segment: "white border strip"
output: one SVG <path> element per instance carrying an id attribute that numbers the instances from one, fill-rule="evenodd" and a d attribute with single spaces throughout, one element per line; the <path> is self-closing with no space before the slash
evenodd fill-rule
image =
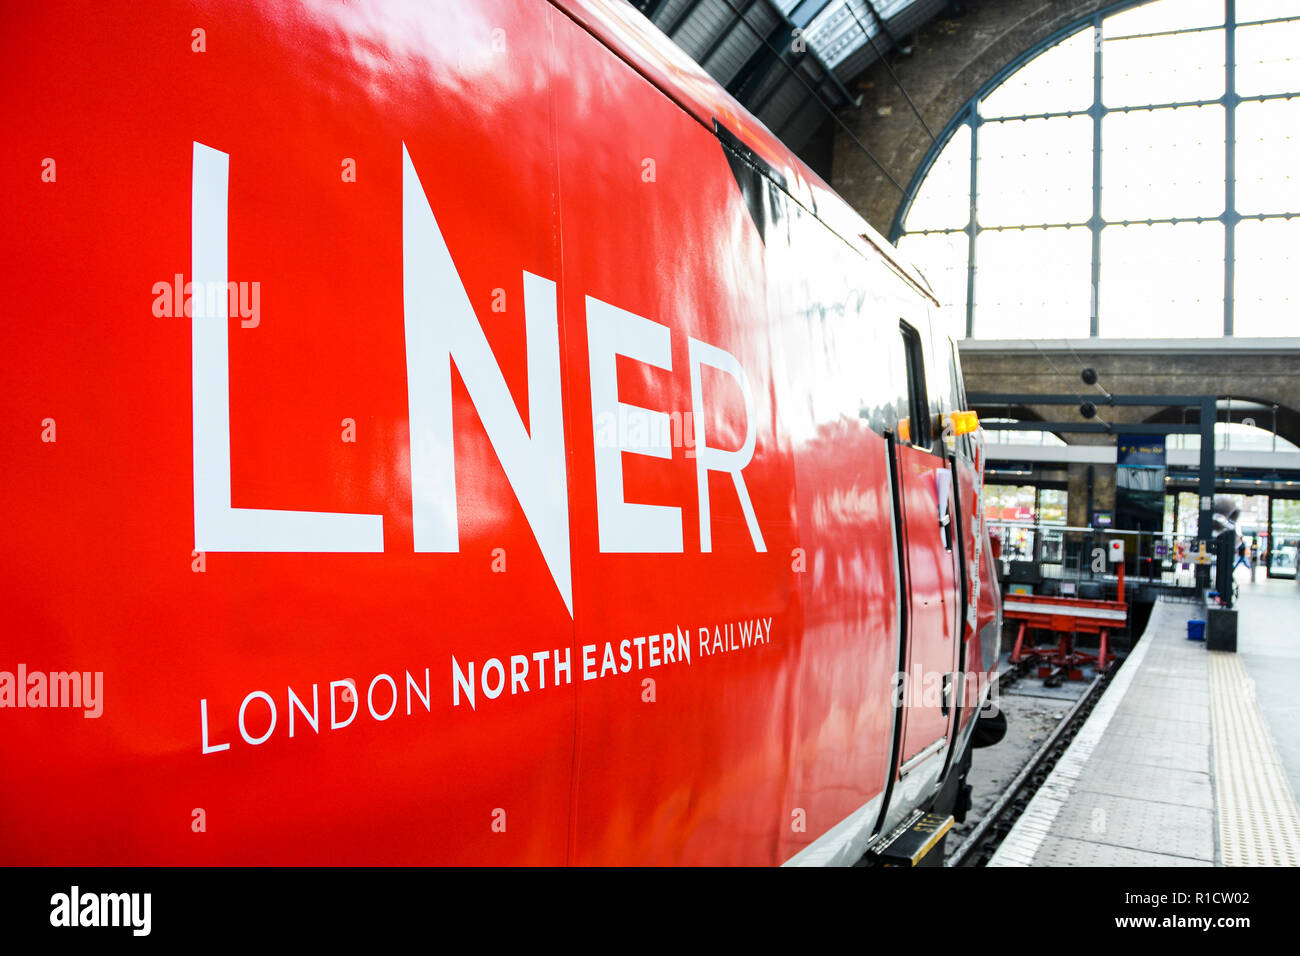
<path id="1" fill-rule="evenodd" d="M 1082 728 L 1029 803 L 987 865 L 991 866 L 1029 866 L 1046 836 L 1052 832 L 1055 819 L 1070 797 L 1096 746 L 1100 743 L 1111 720 L 1124 698 L 1157 634 L 1149 624 L 1147 630 L 1152 633 L 1138 642 L 1137 648 L 1130 653 Z"/>

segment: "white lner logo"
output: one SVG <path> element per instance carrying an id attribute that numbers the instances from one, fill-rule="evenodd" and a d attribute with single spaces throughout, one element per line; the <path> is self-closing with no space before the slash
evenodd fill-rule
<path id="1" fill-rule="evenodd" d="M 573 611 L 562 384 L 555 282 L 524 272 L 529 425 L 526 430 L 466 293 L 407 150 L 403 144 L 403 261 L 414 542 L 416 552 L 455 552 L 459 549 L 450 368 L 455 364 L 570 615 Z M 382 515 L 233 508 L 231 486 L 228 313 L 196 296 L 192 316 L 195 549 L 218 552 L 383 552 Z M 733 354 L 690 337 L 688 349 L 695 436 L 701 551 L 712 551 L 708 472 L 730 474 L 756 551 L 767 550 L 742 473 L 755 452 L 755 399 L 744 369 Z M 615 370 L 618 354 L 671 372 L 670 327 L 589 297 L 586 302 L 593 428 L 611 415 L 642 417 L 648 434 L 664 434 L 665 413 L 619 403 Z M 622 454 L 671 458 L 671 445 L 630 446 L 623 428 L 616 441 L 594 443 L 598 532 L 601 552 L 682 553 L 683 545 L 681 508 L 627 502 L 623 485 Z M 192 279 L 196 287 L 226 288 L 229 155 L 195 142 L 192 191 Z M 709 447 L 704 427 L 702 366 L 726 373 L 740 385 L 746 414 L 745 437 L 738 450 Z"/>

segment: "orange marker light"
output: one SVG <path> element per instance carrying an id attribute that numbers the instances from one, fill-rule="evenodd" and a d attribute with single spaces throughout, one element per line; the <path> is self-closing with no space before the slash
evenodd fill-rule
<path id="1" fill-rule="evenodd" d="M 959 411 L 951 413 L 950 420 L 953 434 L 958 436 L 976 431 L 979 427 L 978 413 L 972 411 Z"/>

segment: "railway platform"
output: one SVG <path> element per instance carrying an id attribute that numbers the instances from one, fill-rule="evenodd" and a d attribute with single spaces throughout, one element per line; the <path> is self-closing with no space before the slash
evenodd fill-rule
<path id="1" fill-rule="evenodd" d="M 989 866 L 1189 866 L 1300 865 L 1300 816 L 1294 794 L 1300 791 L 1300 747 L 1293 732 L 1298 714 L 1294 702 L 1300 683 L 1300 587 L 1294 581 L 1264 580 L 1252 584 L 1244 574 L 1240 586 L 1237 653 L 1209 651 L 1203 642 L 1187 640 L 1187 621 L 1202 614 L 1201 605 L 1160 598 L 1144 633 L 1069 746 L 989 861 Z"/>

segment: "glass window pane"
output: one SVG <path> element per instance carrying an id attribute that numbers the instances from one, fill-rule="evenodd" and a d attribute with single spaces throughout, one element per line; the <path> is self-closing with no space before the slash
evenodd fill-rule
<path id="1" fill-rule="evenodd" d="M 1073 223 L 1085 222 L 1091 215 L 1092 139 L 1092 120 L 1086 116 L 984 123 L 978 132 L 977 215 L 982 226 Z"/>
<path id="2" fill-rule="evenodd" d="M 980 103 L 980 115 L 986 117 L 1012 116 L 1085 110 L 1091 106 L 1093 98 L 1094 29 L 1088 27 L 1032 59 L 1009 77 Z"/>
<path id="3" fill-rule="evenodd" d="M 905 229 L 909 231 L 937 229 L 961 229 L 969 223 L 971 162 L 970 155 L 970 126 L 962 125 L 956 129 L 925 177 L 909 210 L 905 220 Z"/>
<path id="4" fill-rule="evenodd" d="M 1243 96 L 1300 91 L 1300 20 L 1239 28 L 1236 32 L 1237 92 Z"/>
<path id="5" fill-rule="evenodd" d="M 1134 35 L 1199 27 L 1222 25 L 1225 20 L 1225 0 L 1160 0 L 1106 17 L 1103 28 L 1105 36 Z"/>
<path id="6" fill-rule="evenodd" d="M 1225 186 L 1224 108 L 1208 106 L 1106 114 L 1102 124 L 1102 214 L 1107 221 L 1207 216 L 1217 216 L 1223 211 Z"/>
<path id="7" fill-rule="evenodd" d="M 1199 521 L 1199 496 L 1193 492 L 1179 492 L 1177 496 L 1178 500 L 1178 522 L 1177 533 L 1181 535 L 1196 535 Z"/>
<path id="8" fill-rule="evenodd" d="M 1250 21 L 1272 19 L 1282 17 L 1295 17 L 1300 16 L 1300 0 L 1236 0 L 1236 17 L 1238 24 Z"/>
<path id="9" fill-rule="evenodd" d="M 998 424 L 1017 421 L 1017 419 L 990 417 L 981 416 L 980 421 L 981 426 L 991 433 L 991 440 L 998 444 L 1016 444 L 1040 446 L 1063 446 L 1068 444 L 1054 433 L 1049 431 L 998 428 Z"/>
<path id="10" fill-rule="evenodd" d="M 1147 225 L 1147 220 L 1219 218 L 1225 203 L 1225 108 L 1218 103 L 1173 109 L 1167 103 L 1220 99 L 1226 90 L 1224 0 L 1155 0 L 1103 18 L 1102 99 L 1108 109 L 1101 121 L 1101 214 L 1104 220 L 1098 312 L 1103 336 L 1221 336 L 1223 313 L 1223 226 L 1220 222 Z M 1044 320 L 1083 336 L 1095 300 L 1088 283 L 1087 222 L 1092 212 L 1093 122 L 1088 116 L 1019 120 L 1012 117 L 1086 110 L 1091 104 L 1096 30 L 1089 25 L 1028 61 L 979 103 L 977 197 L 968 196 L 970 128 L 962 126 L 944 149 L 910 207 L 901 249 L 916 261 L 950 310 L 963 315 L 969 274 L 965 229 L 973 207 L 981 231 L 976 239 L 974 334 L 983 338 L 1042 334 Z M 1300 323 L 1300 217 L 1300 195 L 1300 0 L 1236 0 L 1236 19 L 1277 21 L 1236 29 L 1236 90 L 1245 98 L 1283 94 L 1288 98 L 1240 103 L 1236 111 L 1236 213 L 1268 218 L 1244 221 L 1237 227 L 1235 333 L 1247 336 L 1294 334 Z"/>
<path id="11" fill-rule="evenodd" d="M 1239 450 L 1296 452 L 1300 448 L 1271 431 L 1271 411 L 1265 406 L 1258 406 L 1259 410 L 1247 409 L 1236 411 L 1237 403 L 1233 403 L 1233 414 L 1241 417 L 1243 421 L 1219 422 L 1215 424 L 1216 448 Z M 1196 446 L 1199 450 L 1199 436 L 1188 436 L 1198 438 Z"/>
<path id="12" fill-rule="evenodd" d="M 1220 337 L 1223 333 L 1224 238 L 1222 224 L 1215 222 L 1105 227 L 1102 233 L 1100 289 L 1099 335 L 1103 337 Z"/>
<path id="13" fill-rule="evenodd" d="M 1066 490 L 1048 489 L 1040 489 L 1038 519 L 1039 523 L 1066 524 L 1068 511 L 1068 496 Z"/>
<path id="14" fill-rule="evenodd" d="M 974 335 L 981 338 L 1088 337 L 1090 327 L 1091 233 L 1086 227 L 981 232 L 977 239 Z"/>
<path id="15" fill-rule="evenodd" d="M 1225 92 L 1225 41 L 1222 29 L 1201 32 L 1128 39 L 1105 39 L 1103 49 L 1103 102 L 1107 107 L 1134 106 L 1217 99 Z"/>
<path id="16" fill-rule="evenodd" d="M 1297 559 L 1300 555 L 1300 501 L 1271 498 L 1272 535 L 1267 556 L 1267 573 L 1269 577 L 1297 578 Z"/>
<path id="17" fill-rule="evenodd" d="M 985 517 L 994 520 L 1033 522 L 1034 518 L 1034 506 L 1035 490 L 1033 486 L 995 485 L 986 485 L 984 491 Z"/>
<path id="18" fill-rule="evenodd" d="M 1300 220 L 1241 221 L 1235 231 L 1236 258 L 1234 304 L 1234 334 L 1242 336 L 1265 336 L 1288 337 L 1300 334 Z"/>
<path id="19" fill-rule="evenodd" d="M 1236 190 L 1237 211 L 1242 214 L 1300 213 L 1300 166 L 1296 163 L 1300 154 L 1300 100 L 1271 100 L 1263 102 L 1243 103 L 1237 107 L 1236 124 L 1237 171 Z"/>
<path id="20" fill-rule="evenodd" d="M 902 258 L 912 262 L 920 269 L 935 291 L 947 314 L 946 320 L 955 326 L 957 338 L 965 336 L 965 316 L 967 289 L 968 236 L 963 232 L 950 233 L 914 234 L 903 236 L 898 245 Z"/>

